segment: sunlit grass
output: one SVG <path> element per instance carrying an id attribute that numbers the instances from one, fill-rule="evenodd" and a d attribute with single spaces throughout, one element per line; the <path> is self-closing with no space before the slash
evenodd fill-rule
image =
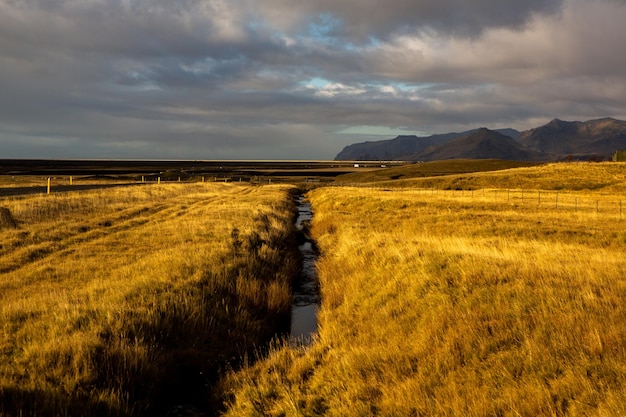
<path id="1" fill-rule="evenodd" d="M 229 416 L 320 416 L 481 416 L 626 415 L 626 233 L 619 212 L 559 206 L 553 203 L 511 201 L 504 197 L 505 189 L 555 190 L 577 196 L 582 201 L 620 201 L 626 166 L 605 164 L 569 164 L 477 174 L 469 186 L 500 191 L 502 198 L 447 192 L 417 193 L 416 189 L 320 188 L 308 193 L 314 210 L 313 232 L 323 255 L 318 263 L 322 294 L 317 341 L 311 348 L 295 349 L 287 346 L 276 349 L 268 359 L 232 377 L 230 388 L 233 394 Z M 441 177 L 437 185 L 453 184 L 459 177 Z M 406 185 L 425 185 L 407 180 Z"/>
<path id="2" fill-rule="evenodd" d="M 140 415 L 166 412 L 173 399 L 207 405 L 220 370 L 227 366 L 237 367 L 243 356 L 251 354 L 281 331 L 288 330 L 291 301 L 290 282 L 298 266 L 291 249 L 293 210 L 289 187 L 275 186 L 256 187 L 201 183 L 119 188 L 89 192 L 31 196 L 0 199 L 0 206 L 8 209 L 19 227 L 0 228 L 0 415 Z"/>
<path id="3" fill-rule="evenodd" d="M 506 161 L 475 160 L 465 165 L 463 159 L 454 161 L 443 161 L 392 168 L 399 179 L 391 181 L 385 175 L 389 170 L 376 171 L 377 176 L 366 175 L 360 176 L 337 178 L 349 183 L 370 183 L 378 186 L 446 189 L 465 190 L 479 190 L 483 188 L 543 190 L 585 191 L 601 191 L 611 193 L 626 193 L 626 182 L 624 178 L 626 163 L 605 162 L 601 163 L 556 163 L 525 167 L 507 168 Z M 430 169 L 422 173 L 420 169 L 431 164 L 433 169 L 451 169 L 451 175 L 430 176 Z"/>
<path id="4" fill-rule="evenodd" d="M 504 170 L 522 167 L 528 167 L 538 165 L 537 163 L 489 159 L 455 159 L 453 160 L 440 160 L 423 163 L 413 163 L 400 166 L 383 169 L 370 170 L 361 168 L 352 173 L 341 175 L 336 178 L 336 182 L 343 183 L 353 183 L 376 182 L 403 179 L 443 176 L 458 174 L 486 172 L 490 172 L 498 170 Z"/>

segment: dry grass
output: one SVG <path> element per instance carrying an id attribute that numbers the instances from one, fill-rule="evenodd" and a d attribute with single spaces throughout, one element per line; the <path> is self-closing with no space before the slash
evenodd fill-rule
<path id="1" fill-rule="evenodd" d="M 164 414 L 172 401 L 193 402 L 199 407 L 211 408 L 211 390 L 224 366 L 238 366 L 241 356 L 250 355 L 281 331 L 288 330 L 291 304 L 290 282 L 298 266 L 291 248 L 293 209 L 288 187 L 251 187 L 226 184 L 201 184 L 197 183 L 108 189 L 90 192 L 32 196 L 0 200 L 0 205 L 9 210 L 18 227 L 0 229 L 0 416 L 25 415 L 92 415 L 115 416 Z"/>
<path id="2" fill-rule="evenodd" d="M 377 186 L 400 188 L 418 187 L 457 190 L 477 190 L 485 188 L 543 190 L 584 191 L 605 192 L 614 194 L 626 192 L 626 182 L 624 178 L 626 163 L 615 163 L 611 162 L 597 163 L 557 163 L 534 166 L 510 168 L 505 164 L 496 164 L 503 161 L 472 161 L 464 167 L 463 160 L 448 162 L 454 170 L 452 175 L 441 175 L 435 176 L 429 175 L 410 175 L 411 169 L 416 170 L 422 165 L 435 164 L 431 163 L 395 168 L 399 173 L 406 170 L 401 179 L 390 181 L 383 177 L 375 180 L 356 181 L 363 184 L 370 181 Z M 440 169 L 448 165 L 440 166 L 434 165 Z M 444 162 L 438 160 L 437 165 Z M 386 172 L 382 169 L 380 175 Z"/>
<path id="3" fill-rule="evenodd" d="M 50 174 L 50 176 L 34 175 L 0 175 L 0 187 L 4 188 L 21 187 L 37 187 L 45 192 L 46 190 L 48 178 L 50 177 L 51 187 L 65 186 L 74 185 L 116 184 L 136 182 L 141 179 L 141 175 L 135 177 L 128 175 L 124 176 L 108 175 L 58 175 Z M 146 180 L 156 181 L 154 175 L 150 177 L 145 177 Z"/>
<path id="4" fill-rule="evenodd" d="M 232 393 L 228 416 L 576 416 L 626 416 L 626 232 L 619 216 L 567 208 L 479 198 L 463 195 L 437 194 L 339 187 L 315 189 L 308 194 L 314 209 L 313 231 L 323 255 L 318 264 L 322 296 L 317 343 L 307 349 L 277 348 L 268 359 L 232 377 L 229 387 Z M 567 164 L 506 171 L 475 176 L 479 185 L 491 188 L 517 186 L 529 189 L 575 189 L 580 198 L 596 199 L 599 193 L 585 190 L 624 190 L 625 164 Z"/>
<path id="5" fill-rule="evenodd" d="M 457 159 L 453 160 L 441 160 L 422 163 L 415 163 L 382 169 L 357 168 L 353 173 L 346 174 L 336 177 L 335 181 L 338 183 L 355 183 L 376 182 L 405 179 L 442 176 L 471 173 L 484 172 L 534 166 L 539 164 L 532 163 L 513 161 L 489 159 Z"/>

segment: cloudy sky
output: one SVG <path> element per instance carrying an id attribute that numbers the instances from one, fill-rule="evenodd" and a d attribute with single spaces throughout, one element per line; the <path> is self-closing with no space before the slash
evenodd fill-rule
<path id="1" fill-rule="evenodd" d="M 0 0 L 0 158 L 163 158 L 190 159 L 332 159 L 344 146 L 356 142 L 389 138 L 401 133 L 423 135 L 465 130 L 477 127 L 529 129 L 557 117 L 564 120 L 584 120 L 608 116 L 626 119 L 626 0 L 133 0 Z"/>

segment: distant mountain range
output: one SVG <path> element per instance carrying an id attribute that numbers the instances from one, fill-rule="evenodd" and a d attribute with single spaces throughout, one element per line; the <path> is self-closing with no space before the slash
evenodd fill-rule
<path id="1" fill-rule="evenodd" d="M 391 160 L 424 161 L 465 158 L 478 159 L 497 159 L 523 161 L 555 161 L 568 159 L 595 160 L 609 159 L 616 150 L 626 149 L 626 122 L 608 117 L 584 122 L 569 122 L 555 119 L 545 125 L 522 132 L 512 129 L 490 130 L 486 128 L 481 128 L 459 133 L 440 134 L 424 137 L 405 135 L 386 140 L 358 143 L 347 146 L 336 156 L 334 160 Z"/>

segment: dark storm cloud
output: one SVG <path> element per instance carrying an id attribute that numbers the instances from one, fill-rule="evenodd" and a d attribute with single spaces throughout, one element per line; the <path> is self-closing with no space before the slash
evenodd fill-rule
<path id="1" fill-rule="evenodd" d="M 285 0 L 0 0 L 0 156 L 21 157 L 331 158 L 344 146 L 362 138 L 339 132 L 383 128 L 432 133 L 483 126 L 529 128 L 555 117 L 584 119 L 602 116 L 626 117 L 626 42 L 622 42 L 626 8 L 623 0 L 493 1 L 318 0 L 309 2 Z"/>
<path id="2" fill-rule="evenodd" d="M 563 0 L 533 0 L 529 1 L 507 0 L 475 0 L 471 1 L 443 0 L 438 1 L 426 0 L 409 1 L 403 0 L 320 0 L 307 2 L 295 0 L 267 0 L 261 3 L 267 6 L 266 11 L 273 21 L 277 21 L 292 30 L 296 30 L 302 26 L 308 24 L 321 30 L 326 29 L 330 35 L 339 35 L 359 41 L 372 37 L 386 39 L 398 32 L 419 30 L 432 31 L 461 36 L 478 35 L 487 28 L 500 27 L 522 27 L 535 14 L 556 13 L 560 8 Z"/>

